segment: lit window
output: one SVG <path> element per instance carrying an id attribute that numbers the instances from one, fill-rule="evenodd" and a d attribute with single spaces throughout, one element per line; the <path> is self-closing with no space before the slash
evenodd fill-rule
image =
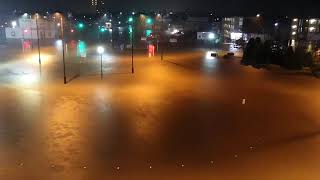
<path id="1" fill-rule="evenodd" d="M 310 19 L 309 22 L 310 24 L 314 24 L 318 21 L 315 19 Z"/>
<path id="2" fill-rule="evenodd" d="M 310 27 L 309 30 L 309 32 L 315 32 L 316 28 L 314 27 Z"/>

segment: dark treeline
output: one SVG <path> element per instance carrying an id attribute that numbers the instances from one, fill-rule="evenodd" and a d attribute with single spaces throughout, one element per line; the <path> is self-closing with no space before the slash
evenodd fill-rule
<path id="1" fill-rule="evenodd" d="M 307 52 L 305 47 L 301 46 L 296 47 L 295 49 L 291 46 L 285 49 L 277 48 L 273 48 L 272 41 L 268 41 L 268 40 L 263 43 L 260 38 L 253 39 L 253 38 L 248 41 L 245 50 L 244 48 L 244 53 L 243 58 L 241 62 L 244 65 L 251 65 L 257 68 L 263 67 L 270 64 L 274 64 L 279 65 L 285 68 L 295 70 L 300 70 L 304 67 L 311 67 L 315 66 L 313 59 L 313 52 Z"/>

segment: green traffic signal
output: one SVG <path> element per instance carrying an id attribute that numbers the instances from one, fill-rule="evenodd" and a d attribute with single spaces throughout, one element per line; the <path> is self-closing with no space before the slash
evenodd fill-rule
<path id="1" fill-rule="evenodd" d="M 83 29 L 84 28 L 84 24 L 82 23 L 78 23 L 77 27 L 79 28 L 77 29 Z"/>
<path id="2" fill-rule="evenodd" d="M 102 32 L 102 33 L 106 31 L 106 29 L 102 27 L 101 29 L 100 27 L 100 32 Z"/>
<path id="3" fill-rule="evenodd" d="M 133 22 L 133 18 L 131 17 L 129 17 L 128 22 Z"/>
<path id="4" fill-rule="evenodd" d="M 152 24 L 152 19 L 151 18 L 147 18 L 146 23 L 148 24 Z"/>

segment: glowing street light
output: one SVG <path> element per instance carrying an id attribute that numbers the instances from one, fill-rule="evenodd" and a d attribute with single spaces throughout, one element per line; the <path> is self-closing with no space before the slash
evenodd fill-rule
<path id="1" fill-rule="evenodd" d="M 63 16 L 63 15 L 59 13 L 55 13 L 55 14 L 54 18 L 56 16 L 60 18 L 60 26 L 59 26 L 61 30 L 61 34 L 62 46 L 62 53 L 63 67 L 64 83 L 65 84 L 67 84 L 66 76 L 66 72 L 65 57 L 65 47 L 64 32 Z"/>
<path id="2" fill-rule="evenodd" d="M 98 54 L 103 54 L 104 52 L 104 47 L 100 46 L 98 46 L 97 49 Z"/>
<path id="3" fill-rule="evenodd" d="M 15 21 L 13 21 L 11 22 L 12 28 L 15 28 L 17 26 L 17 22 Z"/>
<path id="4" fill-rule="evenodd" d="M 208 38 L 211 40 L 215 38 L 215 34 L 213 33 L 209 33 Z"/>
<path id="5" fill-rule="evenodd" d="M 97 53 L 100 54 L 100 58 L 101 72 L 101 80 L 103 77 L 103 73 L 102 64 L 103 54 L 105 50 L 104 47 L 100 46 L 98 46 L 97 49 Z"/>
<path id="6" fill-rule="evenodd" d="M 257 14 L 256 17 L 258 18 L 262 15 L 259 14 Z"/>
<path id="7" fill-rule="evenodd" d="M 279 26 L 279 23 L 275 23 L 274 26 L 277 27 Z"/>
<path id="8" fill-rule="evenodd" d="M 39 32 L 39 28 L 38 23 L 39 15 L 37 12 L 35 16 L 36 24 L 36 28 L 37 32 L 36 30 L 37 35 L 37 39 L 38 51 L 38 55 L 39 67 L 39 71 L 41 77 L 42 72 L 41 63 L 42 65 L 41 56 L 40 43 Z"/>

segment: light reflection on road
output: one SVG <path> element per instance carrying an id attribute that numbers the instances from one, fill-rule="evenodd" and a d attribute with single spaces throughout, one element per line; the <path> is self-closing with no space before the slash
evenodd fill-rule
<path id="1" fill-rule="evenodd" d="M 212 72 L 216 70 L 217 66 L 217 57 L 212 56 L 212 53 L 216 53 L 219 54 L 215 51 L 208 51 L 208 53 L 207 51 L 204 59 L 203 57 L 203 66 L 202 68 L 210 72 Z"/>

